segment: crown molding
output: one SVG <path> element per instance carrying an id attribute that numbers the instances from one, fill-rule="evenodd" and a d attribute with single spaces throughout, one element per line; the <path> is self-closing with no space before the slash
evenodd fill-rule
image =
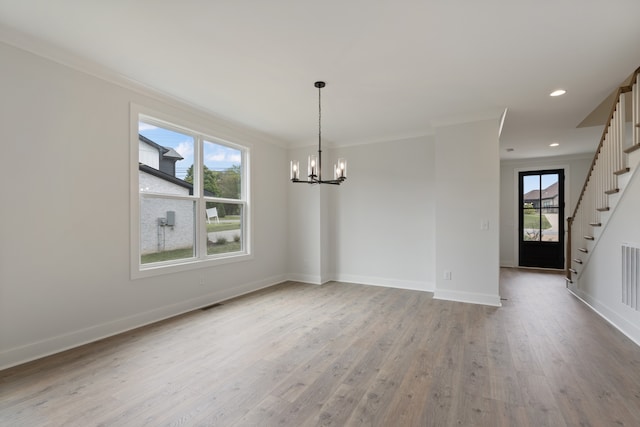
<path id="1" fill-rule="evenodd" d="M 431 120 L 431 126 L 437 129 L 437 128 L 482 121 L 489 120 L 493 120 L 502 121 L 506 114 L 506 108 L 497 108 L 480 111 L 451 115 Z"/>
<path id="2" fill-rule="evenodd" d="M 225 128 L 251 139 L 256 139 L 283 148 L 289 148 L 287 143 L 272 136 L 247 125 L 222 116 L 201 106 L 156 88 L 117 72 L 103 65 L 62 48 L 51 43 L 0 24 L 0 42 L 18 49 L 22 50 L 80 72 L 121 87 L 188 112 L 202 119 L 214 122 L 216 126 Z"/>

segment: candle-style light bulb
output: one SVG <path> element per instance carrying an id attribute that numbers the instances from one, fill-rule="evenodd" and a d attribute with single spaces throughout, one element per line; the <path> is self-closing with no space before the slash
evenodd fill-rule
<path id="1" fill-rule="evenodd" d="M 318 175 L 317 168 L 317 158 L 315 155 L 311 155 L 308 159 L 308 175 L 311 177 L 315 177 Z"/>
<path id="2" fill-rule="evenodd" d="M 290 179 L 293 180 L 298 180 L 299 178 L 299 162 L 297 161 L 291 161 L 290 170 Z"/>
<path id="3" fill-rule="evenodd" d="M 346 159 L 342 158 L 338 158 L 337 169 L 337 173 L 338 177 L 337 178 L 341 179 L 346 178 L 347 167 L 347 163 Z"/>

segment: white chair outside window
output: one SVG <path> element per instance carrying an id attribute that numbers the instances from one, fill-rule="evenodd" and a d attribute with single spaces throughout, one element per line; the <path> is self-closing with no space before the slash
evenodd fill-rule
<path id="1" fill-rule="evenodd" d="M 219 219 L 216 206 L 212 208 L 206 209 L 207 221 L 208 224 L 210 224 L 212 219 L 213 220 L 217 223 L 219 223 Z"/>

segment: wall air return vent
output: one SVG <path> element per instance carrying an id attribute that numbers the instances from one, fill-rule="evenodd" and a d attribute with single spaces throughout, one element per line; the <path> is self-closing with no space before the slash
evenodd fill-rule
<path id="1" fill-rule="evenodd" d="M 640 286 L 640 248 L 626 244 L 622 244 L 622 303 L 640 312 L 639 290 Z"/>

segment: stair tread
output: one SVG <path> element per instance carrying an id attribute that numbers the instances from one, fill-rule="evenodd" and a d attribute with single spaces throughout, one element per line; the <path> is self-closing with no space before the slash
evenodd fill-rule
<path id="1" fill-rule="evenodd" d="M 595 238 L 596 237 L 587 235 L 583 237 L 585 238 L 583 239 L 590 240 L 595 240 Z"/>
<path id="2" fill-rule="evenodd" d="M 578 273 L 577 270 L 571 268 L 568 270 L 572 273 L 576 274 Z"/>
<path id="3" fill-rule="evenodd" d="M 624 168 L 614 172 L 614 175 L 622 175 L 626 173 L 630 172 L 630 168 L 629 167 L 625 167 L 627 168 Z"/>
<path id="4" fill-rule="evenodd" d="M 608 211 L 611 209 L 608 207 L 600 207 L 602 208 L 597 208 L 597 211 L 604 212 L 604 211 Z"/>
<path id="5" fill-rule="evenodd" d="M 606 190 L 605 193 L 606 194 L 608 195 L 618 193 L 620 191 L 619 188 L 613 188 L 615 189 Z"/>
<path id="6" fill-rule="evenodd" d="M 640 144 L 635 144 L 631 146 L 624 150 L 625 151 L 623 152 L 628 154 L 637 150 L 640 149 Z"/>
<path id="7" fill-rule="evenodd" d="M 573 258 L 573 261 L 579 264 L 583 264 L 583 261 L 580 259 L 575 258 L 574 260 Z"/>
<path id="8" fill-rule="evenodd" d="M 602 225 L 603 224 L 599 222 L 597 223 L 591 223 L 588 225 L 595 227 L 601 227 Z"/>
<path id="9" fill-rule="evenodd" d="M 588 249 L 584 248 L 578 248 L 578 251 L 585 253 L 588 253 Z"/>

